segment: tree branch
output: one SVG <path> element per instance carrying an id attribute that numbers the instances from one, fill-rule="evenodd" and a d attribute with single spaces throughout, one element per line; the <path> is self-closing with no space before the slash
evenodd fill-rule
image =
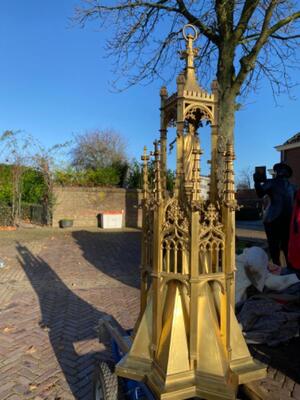
<path id="1" fill-rule="evenodd" d="M 184 2 L 184 0 L 176 0 L 179 8 L 179 12 L 186 18 L 188 22 L 196 26 L 202 34 L 206 36 L 209 40 L 215 44 L 217 44 L 219 39 L 219 38 L 211 27 L 209 27 L 202 23 L 199 17 L 197 17 L 190 12 L 187 8 Z"/>
<path id="2" fill-rule="evenodd" d="M 250 71 L 254 68 L 257 57 L 261 49 L 267 41 L 272 34 L 293 20 L 300 17 L 300 13 L 295 13 L 279 21 L 269 29 L 269 24 L 271 20 L 274 10 L 277 5 L 277 0 L 271 0 L 270 4 L 266 10 L 261 30 L 259 35 L 253 47 L 250 52 L 246 56 L 242 57 L 240 61 L 241 67 L 239 72 L 235 80 L 234 86 L 234 90 L 238 92 L 246 77 L 249 71 Z"/>
<path id="3" fill-rule="evenodd" d="M 121 4 L 112 6 L 101 5 L 97 4 L 89 8 L 82 9 L 76 8 L 77 15 L 77 19 L 82 26 L 88 18 L 95 16 L 101 16 L 103 12 L 120 12 L 132 9 L 146 8 L 151 9 L 155 9 L 163 11 L 178 13 L 179 12 L 178 8 L 174 7 L 167 6 L 166 4 L 169 0 L 160 0 L 156 2 L 140 1 L 136 0 L 135 2 L 129 2 L 125 4 Z"/>
<path id="4" fill-rule="evenodd" d="M 259 4 L 259 0 L 246 0 L 243 8 L 241 14 L 239 21 L 236 28 L 234 32 L 234 37 L 236 42 L 239 42 L 240 39 L 246 30 L 249 22 L 256 9 L 258 4 Z"/>
<path id="5" fill-rule="evenodd" d="M 270 28 L 267 33 L 269 37 L 270 36 L 272 35 L 283 27 L 287 25 L 291 22 L 295 20 L 300 18 L 300 11 L 298 11 L 279 21 Z"/>
<path id="6" fill-rule="evenodd" d="M 289 0 L 137 0 L 81 0 L 85 5 L 77 10 L 75 19 L 83 24 L 88 20 L 99 18 L 101 25 L 115 31 L 106 41 L 108 54 L 116 60 L 114 70 L 118 83 L 125 75 L 130 86 L 143 81 L 151 81 L 156 77 L 162 77 L 162 70 L 171 63 L 177 64 L 172 69 L 175 75 L 179 68 L 179 61 L 173 55 L 181 46 L 180 33 L 184 24 L 188 22 L 196 26 L 202 37 L 201 55 L 195 60 L 201 74 L 209 62 L 210 71 L 214 76 L 217 70 L 218 79 L 233 94 L 238 94 L 243 84 L 247 86 L 251 77 L 250 87 L 262 70 L 261 66 L 265 63 L 271 65 L 272 71 L 277 77 L 276 63 L 280 57 L 286 61 L 295 57 L 295 49 L 300 40 L 300 33 L 297 29 L 299 24 L 292 22 L 300 18 L 300 11 L 296 11 L 296 2 Z M 236 74 L 237 63 L 239 59 L 240 67 Z M 272 57 L 267 55 L 266 51 L 271 51 Z M 255 69 L 258 64 L 258 72 L 252 73 Z"/>
<path id="7" fill-rule="evenodd" d="M 216 12 L 218 21 L 218 25 L 220 34 L 224 39 L 226 41 L 228 40 L 231 35 L 233 27 L 233 19 L 234 1 L 232 0 L 216 0 Z"/>
<path id="8" fill-rule="evenodd" d="M 273 34 L 269 36 L 270 38 L 283 41 L 286 41 L 300 38 L 300 34 L 291 35 L 287 36 L 275 35 Z M 256 40 L 259 38 L 259 34 L 257 33 L 258 34 L 254 34 L 246 36 L 238 43 L 240 44 L 245 44 L 254 40 Z"/>
<path id="9" fill-rule="evenodd" d="M 141 1 L 131 2 L 127 4 L 124 4 L 113 6 L 98 5 L 91 9 L 92 11 L 90 12 L 97 12 L 105 10 L 106 11 L 121 11 L 126 9 L 141 8 L 154 8 L 163 10 L 168 11 L 178 12 L 179 11 L 177 8 L 168 6 L 163 3 L 167 3 L 167 0 L 161 0 L 157 2 L 153 2 Z"/>

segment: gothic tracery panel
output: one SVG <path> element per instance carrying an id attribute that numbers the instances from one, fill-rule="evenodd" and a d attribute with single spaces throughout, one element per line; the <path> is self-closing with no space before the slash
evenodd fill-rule
<path id="1" fill-rule="evenodd" d="M 184 274 L 188 273 L 188 256 L 189 234 L 189 224 L 184 212 L 180 207 L 177 200 L 171 199 L 165 209 L 164 222 L 162 232 L 161 255 L 162 253 L 162 268 L 164 272 L 179 274 Z"/>
<path id="2" fill-rule="evenodd" d="M 219 221 L 219 214 L 216 208 L 213 204 L 209 204 L 209 205 L 202 215 L 203 221 L 200 225 L 199 244 L 199 274 L 208 274 L 212 273 L 223 272 L 224 268 L 224 258 L 225 236 L 223 230 L 223 225 Z"/>
<path id="3" fill-rule="evenodd" d="M 200 125 L 201 127 L 201 122 L 205 120 L 211 122 L 209 123 L 213 123 L 213 116 L 211 110 L 203 105 L 197 105 L 193 104 L 195 105 L 190 105 L 186 108 L 185 113 L 185 120 L 194 125 L 196 130 Z"/>

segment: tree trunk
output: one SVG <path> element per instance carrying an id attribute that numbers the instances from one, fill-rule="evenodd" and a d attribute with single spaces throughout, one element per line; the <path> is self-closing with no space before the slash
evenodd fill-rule
<path id="1" fill-rule="evenodd" d="M 224 151 L 227 142 L 234 144 L 234 136 L 235 114 L 235 96 L 232 92 L 232 89 L 228 89 L 222 90 L 222 85 L 221 83 L 220 93 L 220 97 L 218 107 L 218 115 L 219 137 L 219 150 Z"/>
<path id="2" fill-rule="evenodd" d="M 52 215 L 53 209 L 52 211 L 53 205 L 53 183 L 52 178 L 49 172 L 48 168 L 44 173 L 44 180 L 46 188 L 46 190 L 44 194 L 43 202 L 43 206 L 44 222 L 47 226 L 51 225 L 52 221 Z"/>
<path id="3" fill-rule="evenodd" d="M 235 101 L 237 93 L 235 93 L 234 88 L 235 73 L 234 66 L 234 45 L 227 41 L 219 50 L 219 60 L 218 64 L 217 77 L 219 89 L 219 120 L 218 122 L 220 135 L 225 138 L 225 145 L 228 140 L 233 144 L 233 136 L 235 117 L 234 119 L 235 107 Z"/>
<path id="4" fill-rule="evenodd" d="M 15 164 L 13 167 L 13 184 L 12 205 L 12 213 L 13 225 L 15 225 L 19 224 L 21 215 L 21 210 L 22 188 L 22 184 L 23 172 L 22 168 L 19 164 Z"/>
<path id="5" fill-rule="evenodd" d="M 223 48 L 219 49 L 220 54 L 219 57 L 217 76 L 219 92 L 218 105 L 218 130 L 219 134 L 218 139 L 218 156 L 217 160 L 218 168 L 218 175 L 224 173 L 224 159 L 223 155 L 228 142 L 234 144 L 235 107 L 235 101 L 237 94 L 234 89 L 235 70 L 233 66 L 234 58 L 234 47 L 226 43 L 225 43 Z M 218 180 L 219 184 L 218 187 L 219 195 L 222 196 L 223 186 L 222 180 Z"/>

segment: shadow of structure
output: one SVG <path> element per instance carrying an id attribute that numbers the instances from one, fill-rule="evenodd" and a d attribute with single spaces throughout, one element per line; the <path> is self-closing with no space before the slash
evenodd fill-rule
<path id="1" fill-rule="evenodd" d="M 47 330 L 52 348 L 74 398 L 78 400 L 91 399 L 91 379 L 96 359 L 110 360 L 111 356 L 108 345 L 104 351 L 84 354 L 79 354 L 76 347 L 76 343 L 96 339 L 97 335 L 94 329 L 99 319 L 108 314 L 101 312 L 70 290 L 48 264 L 40 257 L 33 255 L 26 247 L 17 243 L 18 259 L 38 297 L 42 316 L 39 324 L 42 329 Z M 124 240 L 124 232 L 102 232 L 76 231 L 71 233 L 80 247 L 86 260 L 100 271 L 131 287 L 139 287 L 139 277 L 138 268 L 140 257 L 140 232 L 126 232 L 126 240 Z M 250 349 L 253 356 L 289 377 L 296 382 L 300 384 L 300 338 L 295 338 L 288 343 L 275 347 L 270 347 L 266 345 L 251 345 Z M 108 257 L 111 262 L 107 263 Z"/>
<path id="2" fill-rule="evenodd" d="M 141 245 L 140 246 L 141 235 L 141 231 L 129 231 L 125 232 L 105 231 L 94 232 L 83 230 L 72 232 L 72 235 L 82 252 L 82 256 L 92 265 L 97 269 L 106 275 L 111 277 L 126 285 L 136 288 L 140 288 L 140 274 L 139 270 Z"/>
<path id="3" fill-rule="evenodd" d="M 280 344 L 275 347 L 271 347 L 266 344 L 255 344 L 249 345 L 249 348 L 253 357 L 267 365 L 273 368 L 275 375 L 275 370 L 279 371 L 286 376 L 296 383 L 300 384 L 300 338 L 298 337 L 289 341 L 289 342 Z M 280 379 L 280 375 L 279 377 L 275 377 L 275 381 L 276 380 Z"/>
<path id="4" fill-rule="evenodd" d="M 40 327 L 48 332 L 50 342 L 56 357 L 74 398 L 78 400 L 90 399 L 92 395 L 92 383 L 91 379 L 96 359 L 110 359 L 110 353 L 108 349 L 101 352 L 88 353 L 82 355 L 77 352 L 75 346 L 76 342 L 92 340 L 97 337 L 95 327 L 99 319 L 106 315 L 98 310 L 75 294 L 63 283 L 59 277 L 43 259 L 34 255 L 24 246 L 17 243 L 18 259 L 39 299 L 41 315 Z"/>

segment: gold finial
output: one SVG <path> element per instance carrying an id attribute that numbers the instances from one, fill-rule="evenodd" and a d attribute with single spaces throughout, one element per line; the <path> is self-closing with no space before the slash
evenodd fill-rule
<path id="1" fill-rule="evenodd" d="M 193 182 L 192 196 L 192 200 L 194 203 L 199 201 L 200 199 L 200 157 L 203 152 L 202 151 L 199 147 L 193 150 L 193 154 L 194 158 L 193 163 L 194 161 L 193 169 L 192 184 Z"/>
<path id="2" fill-rule="evenodd" d="M 142 154 L 141 159 L 143 161 L 142 170 L 142 179 L 143 195 L 143 199 L 146 200 L 148 195 L 148 165 L 149 157 L 147 153 L 147 148 L 148 147 L 144 146 L 143 156 Z"/>
<path id="3" fill-rule="evenodd" d="M 180 83 L 184 85 L 184 90 L 195 91 L 202 91 L 197 81 L 195 70 L 194 62 L 195 58 L 198 54 L 198 48 L 193 48 L 193 43 L 198 37 L 198 32 L 196 28 L 191 24 L 187 24 L 183 29 L 182 33 L 184 38 L 186 42 L 186 49 L 180 52 L 180 58 L 185 59 L 186 65 L 183 74 L 184 78 L 184 82 L 177 81 L 178 89 L 180 88 Z"/>
<path id="4" fill-rule="evenodd" d="M 234 182 L 234 175 L 233 162 L 235 158 L 235 155 L 233 150 L 233 146 L 229 141 L 226 145 L 226 151 L 224 152 L 225 168 L 224 191 L 224 197 L 225 205 L 231 209 L 235 211 L 237 204 L 235 197 Z"/>
<path id="5" fill-rule="evenodd" d="M 141 157 L 141 160 L 145 162 L 144 163 L 148 161 L 149 160 L 149 156 L 147 154 L 147 147 L 145 146 L 144 145 L 143 154 Z"/>
<path id="6" fill-rule="evenodd" d="M 155 140 L 153 144 L 154 144 L 154 154 L 153 152 L 154 158 L 154 165 L 155 163 L 154 172 L 155 177 L 154 180 L 154 184 L 155 188 L 154 189 L 156 200 L 159 202 L 161 199 L 162 192 L 161 181 L 161 177 L 160 160 L 160 156 L 159 141 Z"/>
<path id="7" fill-rule="evenodd" d="M 198 32 L 196 28 L 192 25 L 190 24 L 186 24 L 188 25 L 185 25 L 182 32 L 183 36 L 186 41 L 186 50 L 182 51 L 181 54 L 181 58 L 186 59 L 186 65 L 187 71 L 190 69 L 194 69 L 194 57 L 198 55 L 198 48 L 193 48 L 193 43 L 198 37 Z M 188 30 L 192 30 L 194 32 L 192 33 L 188 32 Z"/>

